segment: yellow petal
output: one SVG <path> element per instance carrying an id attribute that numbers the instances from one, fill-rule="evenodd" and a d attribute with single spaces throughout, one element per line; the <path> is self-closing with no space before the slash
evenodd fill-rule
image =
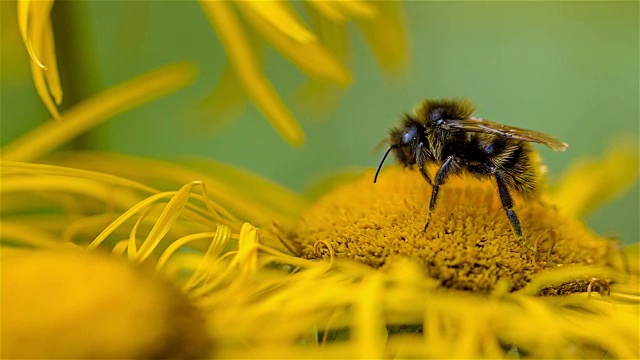
<path id="1" fill-rule="evenodd" d="M 373 3 L 375 2 L 370 2 L 359 0 L 349 0 L 345 1 L 336 1 L 333 3 L 337 6 L 342 8 L 342 12 L 347 14 L 348 17 L 359 18 L 373 18 L 378 14 L 378 10 Z"/>
<path id="2" fill-rule="evenodd" d="M 293 64 L 297 66 L 304 72 L 313 77 L 329 80 L 343 86 L 349 85 L 351 81 L 351 75 L 335 58 L 331 53 L 327 51 L 317 39 L 311 39 L 305 42 L 300 42 L 293 39 L 280 31 L 264 18 L 260 12 L 256 11 L 254 6 L 255 2 L 238 2 L 237 5 L 248 22 L 255 28 L 257 33 L 263 37 L 283 54 L 292 60 Z"/>
<path id="3" fill-rule="evenodd" d="M 198 108 L 198 113 L 194 116 L 202 126 L 211 131 L 217 131 L 239 116 L 246 107 L 248 101 L 243 87 L 239 81 L 228 61 L 225 65 L 220 78 L 211 92 Z"/>
<path id="4" fill-rule="evenodd" d="M 247 39 L 233 11 L 227 2 L 219 1 L 200 1 L 201 6 L 217 33 L 225 49 L 230 61 L 246 92 L 280 135 L 292 146 L 300 146 L 304 140 L 304 136 L 300 127 L 259 68 L 255 60 Z"/>
<path id="5" fill-rule="evenodd" d="M 308 0 L 307 3 L 315 10 L 323 16 L 329 19 L 333 22 L 338 24 L 347 20 L 346 15 L 342 13 L 338 7 L 336 6 L 336 2 L 332 1 L 320 0 Z"/>
<path id="6" fill-rule="evenodd" d="M 45 78 L 46 79 L 49 91 L 54 100 L 57 105 L 61 104 L 63 95 L 59 75 L 55 50 L 55 46 L 53 34 L 53 29 L 50 20 L 46 25 L 43 35 L 43 45 L 42 43 L 44 57 L 47 68 L 44 72 Z"/>
<path id="7" fill-rule="evenodd" d="M 176 240 L 177 241 L 172 242 L 162 254 L 155 266 L 155 270 L 159 271 L 162 269 L 177 251 L 179 249 L 184 246 L 190 242 L 203 239 L 209 239 L 215 237 L 217 233 L 211 232 L 206 233 L 201 233 L 191 234 Z M 212 247 L 214 243 L 212 241 L 211 245 Z"/>
<path id="8" fill-rule="evenodd" d="M 287 5 L 287 3 L 282 1 L 247 1 L 245 2 L 239 2 L 236 4 L 244 6 L 253 10 L 253 12 L 280 32 L 295 41 L 303 44 L 315 40 L 315 36 L 305 27 Z"/>
<path id="9" fill-rule="evenodd" d="M 216 230 L 215 235 L 210 243 L 210 245 L 194 272 L 184 286 L 186 288 L 192 288 L 199 284 L 199 282 L 206 278 L 211 265 L 221 254 L 226 247 L 231 236 L 231 229 L 223 225 L 219 225 Z"/>
<path id="10" fill-rule="evenodd" d="M 342 90 L 339 86 L 322 79 L 316 78 L 310 78 L 307 82 L 297 89 L 295 95 L 295 105 L 299 108 L 305 119 L 314 120 L 319 120 L 328 117 L 339 105 L 342 98 Z M 333 54 L 336 60 L 344 67 L 349 63 L 350 54 L 348 43 L 348 36 L 345 25 L 333 22 L 322 14 L 316 11 L 310 11 L 310 15 L 314 29 L 324 47 Z M 328 2 L 324 1 L 320 4 L 334 4 L 334 2 Z"/>
<path id="11" fill-rule="evenodd" d="M 60 119 L 60 115 L 55 104 L 60 104 L 62 100 L 62 92 L 55 53 L 55 47 L 53 37 L 53 31 L 50 19 L 50 15 L 53 4 L 53 0 L 35 1 L 22 0 L 18 2 L 18 21 L 21 34 L 26 47 L 32 60 L 31 64 L 33 80 L 38 94 L 49 111 L 55 119 Z"/>
<path id="12" fill-rule="evenodd" d="M 104 182 L 92 180 L 67 177 L 46 176 L 41 173 L 36 176 L 20 176 L 22 175 L 3 176 L 2 183 L 0 186 L 0 194 L 5 195 L 14 193 L 47 192 L 63 192 L 88 199 L 93 198 L 109 204 L 116 209 L 121 209 L 132 205 L 140 199 L 124 192 L 118 192 L 114 190 L 112 185 Z"/>
<path id="13" fill-rule="evenodd" d="M 301 210 L 308 206 L 308 202 L 306 198 L 268 179 L 259 176 L 250 172 L 231 165 L 216 161 L 200 159 L 186 162 L 192 169 L 200 171 L 208 177 L 214 177 L 220 183 L 232 184 L 238 189 L 247 197 L 252 199 L 257 203 L 264 204 L 277 212 L 289 217 L 299 214 Z M 201 174 L 200 178 L 205 179 Z"/>
<path id="14" fill-rule="evenodd" d="M 62 145 L 71 139 L 118 114 L 167 94 L 189 83 L 195 77 L 195 68 L 189 63 L 180 63 L 163 67 L 107 90 L 72 107 L 64 114 L 65 122 L 59 122 L 51 120 L 3 147 L 0 156 L 4 160 L 29 162 L 35 160 L 53 149 Z"/>
<path id="15" fill-rule="evenodd" d="M 61 120 L 62 118 L 53 100 L 50 95 L 46 82 L 44 71 L 38 67 L 38 65 L 31 61 L 30 67 L 31 65 L 32 76 L 36 90 L 36 91 L 43 102 L 45 106 L 55 120 Z"/>
<path id="16" fill-rule="evenodd" d="M 308 0 L 307 3 L 315 10 L 334 23 L 339 24 L 351 18 L 371 18 L 376 16 L 378 11 L 374 4 L 363 1 L 337 1 L 315 0 Z"/>
<path id="17" fill-rule="evenodd" d="M 166 205 L 163 210 L 162 213 L 147 236 L 140 249 L 137 258 L 138 262 L 143 262 L 157 246 L 177 220 L 186 204 L 194 187 L 203 184 L 199 181 L 194 181 L 183 186 L 171 199 Z"/>
<path id="18" fill-rule="evenodd" d="M 14 242 L 21 245 L 31 246 L 41 248 L 56 248 L 59 244 L 58 238 L 44 231 L 35 228 L 29 224 L 26 224 L 5 219 L 2 219 L 2 233 L 1 235 L 3 242 Z"/>
<path id="19" fill-rule="evenodd" d="M 385 324 L 382 318 L 383 312 L 382 306 L 383 288 L 382 279 L 378 276 L 373 276 L 366 278 L 360 286 L 361 295 L 355 305 L 354 314 L 354 318 L 355 326 L 353 330 L 353 339 L 360 351 L 359 358 L 382 358 L 384 353 L 384 341 L 386 337 L 385 330 Z"/>
<path id="20" fill-rule="evenodd" d="M 245 223 L 241 230 L 238 245 L 238 252 L 234 260 L 236 260 L 240 269 L 246 274 L 252 274 L 256 272 L 258 268 L 258 236 L 257 229 L 250 224 Z"/>
<path id="21" fill-rule="evenodd" d="M 572 165 L 563 175 L 555 188 L 549 196 L 549 200 L 557 204 L 562 211 L 574 217 L 583 217 L 605 203 L 621 195 L 637 182 L 639 166 L 639 152 L 637 139 L 631 138 L 617 140 L 602 158 L 582 160 Z"/>
<path id="22" fill-rule="evenodd" d="M 18 24 L 23 41 L 32 60 L 40 68 L 45 69 L 46 67 L 38 58 L 34 49 L 32 37 L 33 28 L 42 28 L 42 23 L 47 21 L 50 9 L 53 4 L 53 0 L 34 1 L 30 0 L 17 0 L 17 6 Z M 39 4 L 41 11 L 48 6 L 49 10 L 43 13 L 41 12 L 34 11 L 34 8 Z M 33 24 L 35 22 L 35 27 Z"/>
<path id="23" fill-rule="evenodd" d="M 7 161 L 0 161 L 0 174 L 10 174 L 14 173 L 23 174 L 28 174 L 41 177 L 43 176 L 62 177 L 89 179 L 139 190 L 147 193 L 154 194 L 158 192 L 158 190 L 132 180 L 118 177 L 110 174 L 95 172 L 79 169 L 49 165 Z M 3 187 L 5 183 L 0 183 Z"/>
<path id="24" fill-rule="evenodd" d="M 147 211 L 159 203 L 162 207 L 163 211 L 158 218 L 153 220 L 153 227 L 140 250 L 141 256 L 136 248 L 135 239 L 129 241 L 128 250 L 132 259 L 141 257 L 144 259 L 157 247 L 158 243 L 164 236 L 170 227 L 174 225 L 179 214 L 182 211 L 188 212 L 187 209 L 182 209 L 186 206 L 187 196 L 192 195 L 190 192 L 192 188 L 198 182 L 194 182 L 184 186 L 180 192 L 161 192 L 148 197 L 137 203 L 129 208 L 105 227 L 100 233 L 87 247 L 87 249 L 94 249 L 99 246 L 122 225 L 139 215 L 143 218 L 147 215 Z M 212 227 L 211 221 L 201 216 L 195 211 L 189 211 L 190 219 Z M 216 218 L 214 221 L 219 221 L 223 223 L 233 223 L 217 217 L 217 214 L 208 214 Z M 165 199 L 170 199 L 168 203 L 164 203 Z"/>
<path id="25" fill-rule="evenodd" d="M 208 196 L 223 208 L 215 209 L 227 218 L 233 218 L 224 209 L 243 219 L 253 223 L 268 224 L 275 220 L 281 221 L 299 213 L 308 205 L 307 201 L 301 196 L 272 182 L 245 171 L 221 163 L 210 161 L 193 161 L 188 164 L 178 164 L 156 160 L 117 156 L 113 154 L 81 154 L 76 153 L 57 158 L 55 164 L 99 171 L 139 180 L 166 188 L 168 182 L 174 188 L 181 186 L 195 179 L 201 179 L 207 186 Z M 149 174 L 163 174 L 155 177 L 149 179 Z"/>
<path id="26" fill-rule="evenodd" d="M 408 46 L 406 24 L 401 2 L 395 1 L 378 1 L 373 3 L 377 9 L 377 16 L 372 19 L 365 19 L 358 22 L 367 42 L 373 51 L 377 60 L 385 71 L 391 72 L 400 70 L 407 62 Z"/>

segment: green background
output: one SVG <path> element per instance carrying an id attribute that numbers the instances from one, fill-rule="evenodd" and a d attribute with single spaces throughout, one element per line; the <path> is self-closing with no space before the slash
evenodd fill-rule
<path id="1" fill-rule="evenodd" d="M 198 105 L 209 94 L 220 74 L 226 58 L 218 40 L 197 2 L 90 2 L 60 1 L 55 4 L 53 12 L 65 99 L 64 108 L 85 97 L 164 64 L 185 60 L 195 63 L 201 73 L 190 87 L 113 119 L 82 140 L 83 147 L 144 156 L 173 159 L 204 157 L 224 161 L 250 170 L 299 191 L 339 169 L 376 166 L 381 154 L 373 150 L 402 115 L 423 99 L 434 97 L 467 97 L 480 106 L 477 115 L 508 124 L 552 133 L 571 145 L 565 154 L 539 147 L 553 179 L 578 158 L 601 156 L 612 141 L 622 134 L 639 137 L 639 2 L 408 2 L 405 6 L 411 60 L 402 77 L 385 77 L 354 23 L 348 26 L 354 84 L 344 91 L 335 109 L 322 117 L 294 104 L 296 91 L 304 82 L 306 77 L 271 48 L 264 55 L 266 74 L 303 125 L 307 139 L 303 147 L 294 150 L 284 143 L 251 104 L 236 121 L 216 132 L 204 132 L 192 124 L 204 115 L 198 112 Z M 3 21 L 1 139 L 4 144 L 48 117 L 35 94 L 29 76 L 24 48 L 11 37 L 11 6 L 2 1 Z M 597 233 L 620 236 L 626 243 L 639 241 L 639 192 L 637 183 L 632 191 L 587 217 L 587 222 Z M 303 13 L 305 8 L 299 3 L 294 5 Z"/>

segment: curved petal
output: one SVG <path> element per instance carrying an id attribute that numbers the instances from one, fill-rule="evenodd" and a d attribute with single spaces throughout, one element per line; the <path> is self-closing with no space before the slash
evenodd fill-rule
<path id="1" fill-rule="evenodd" d="M 64 122 L 50 121 L 40 126 L 24 136 L 4 146 L 0 155 L 3 160 L 18 161 L 31 161 L 102 122 L 120 113 L 173 91 L 189 83 L 195 77 L 195 70 L 192 64 L 180 63 L 161 68 L 107 90 L 96 96 L 78 104 L 66 112 Z"/>
<path id="2" fill-rule="evenodd" d="M 251 9 L 261 18 L 283 34 L 285 34 L 293 40 L 302 43 L 310 42 L 315 40 L 315 35 L 304 26 L 290 9 L 285 2 L 277 1 L 244 1 L 237 4 Z"/>
<path id="3" fill-rule="evenodd" d="M 250 97 L 280 135 L 292 146 L 300 146 L 304 140 L 304 135 L 301 128 L 264 75 L 255 60 L 247 39 L 236 16 L 227 2 L 219 1 L 200 1 L 200 4 L 218 35 L 243 86 Z"/>
<path id="4" fill-rule="evenodd" d="M 407 40 L 407 34 L 402 6 L 399 1 L 380 1 L 372 3 L 377 7 L 378 16 L 370 20 L 369 19 L 359 20 L 358 23 L 368 43 L 379 63 L 385 71 L 392 72 L 401 69 L 407 62 L 407 57 L 409 44 Z"/>
<path id="5" fill-rule="evenodd" d="M 310 78 L 307 82 L 299 87 L 296 91 L 294 97 L 295 103 L 299 108 L 305 119 L 316 120 L 328 117 L 339 105 L 344 91 L 337 85 L 322 79 Z M 349 51 L 348 36 L 345 24 L 334 22 L 319 11 L 315 11 L 313 7 L 309 6 L 309 13 L 314 31 L 325 48 L 331 52 L 343 67 L 347 67 L 352 53 Z M 320 2 L 320 4 L 334 4 L 331 2 Z"/>
<path id="6" fill-rule="evenodd" d="M 215 131 L 219 130 L 236 118 L 245 110 L 248 104 L 248 100 L 243 87 L 239 82 L 238 78 L 235 74 L 231 65 L 227 62 L 217 83 L 209 95 L 202 102 L 198 107 L 198 111 L 195 117 L 200 128 L 205 128 L 211 131 Z"/>
<path id="7" fill-rule="evenodd" d="M 62 100 L 62 92 L 55 53 L 55 48 L 53 35 L 53 31 L 50 19 L 50 15 L 53 4 L 53 0 L 38 1 L 20 0 L 17 7 L 19 29 L 28 52 L 32 60 L 31 64 L 32 74 L 37 92 L 44 104 L 55 119 L 60 119 L 60 115 L 56 106 L 60 104 Z"/>
<path id="8" fill-rule="evenodd" d="M 41 68 L 46 68 L 46 66 L 39 60 L 33 47 L 30 31 L 29 23 L 30 18 L 33 12 L 32 7 L 33 1 L 29 0 L 18 0 L 17 3 L 17 8 L 18 24 L 23 41 L 32 60 Z M 42 4 L 52 5 L 53 1 L 44 1 L 40 3 Z"/>
<path id="9" fill-rule="evenodd" d="M 565 213 L 578 217 L 583 217 L 600 206 L 624 193 L 628 188 L 637 183 L 639 164 L 639 152 L 637 140 L 633 139 L 626 140 L 616 141 L 603 158 L 584 160 L 575 164 L 566 171 L 557 185 L 550 195 L 551 200 L 559 206 Z"/>
<path id="10" fill-rule="evenodd" d="M 248 22 L 255 28 L 257 33 L 279 50 L 280 52 L 291 60 L 293 64 L 312 77 L 326 79 L 346 87 L 351 81 L 351 75 L 333 55 L 315 38 L 304 41 L 297 41 L 283 32 L 264 17 L 264 13 L 255 10 L 255 2 L 238 2 L 237 5 Z"/>
<path id="11" fill-rule="evenodd" d="M 307 0 L 308 4 L 325 17 L 335 23 L 341 23 L 351 18 L 371 18 L 377 15 L 378 12 L 375 6 L 369 2 L 356 0 L 350 1 L 337 1 L 315 0 Z"/>

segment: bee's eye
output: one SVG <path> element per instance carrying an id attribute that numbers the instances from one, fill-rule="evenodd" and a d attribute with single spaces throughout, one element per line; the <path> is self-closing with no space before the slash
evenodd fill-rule
<path id="1" fill-rule="evenodd" d="M 417 132 L 416 126 L 412 126 L 404 131 L 402 138 L 402 143 L 406 145 L 413 141 L 415 139 Z"/>

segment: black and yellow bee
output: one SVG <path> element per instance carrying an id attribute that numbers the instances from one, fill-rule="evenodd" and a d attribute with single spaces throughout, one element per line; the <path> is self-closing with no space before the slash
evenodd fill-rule
<path id="1" fill-rule="evenodd" d="M 527 243 L 522 240 L 522 230 L 519 219 L 513 209 L 512 191 L 527 197 L 534 197 L 541 181 L 536 163 L 533 158 L 534 150 L 529 142 L 541 143 L 555 151 L 565 151 L 567 144 L 550 135 L 534 131 L 508 126 L 474 117 L 475 106 L 466 100 L 426 100 L 417 107 L 413 115 L 405 114 L 400 127 L 392 129 L 388 140 L 390 145 L 380 162 L 374 178 L 375 183 L 381 167 L 389 153 L 393 150 L 398 161 L 407 166 L 417 166 L 425 180 L 432 186 L 429 208 L 424 230 L 428 228 L 432 214 L 437 202 L 439 189 L 450 175 L 456 175 L 465 172 L 482 179 L 491 178 L 495 180 L 502 205 L 518 240 L 529 250 L 533 251 Z M 432 180 L 427 171 L 427 166 L 433 164 L 440 166 Z"/>

